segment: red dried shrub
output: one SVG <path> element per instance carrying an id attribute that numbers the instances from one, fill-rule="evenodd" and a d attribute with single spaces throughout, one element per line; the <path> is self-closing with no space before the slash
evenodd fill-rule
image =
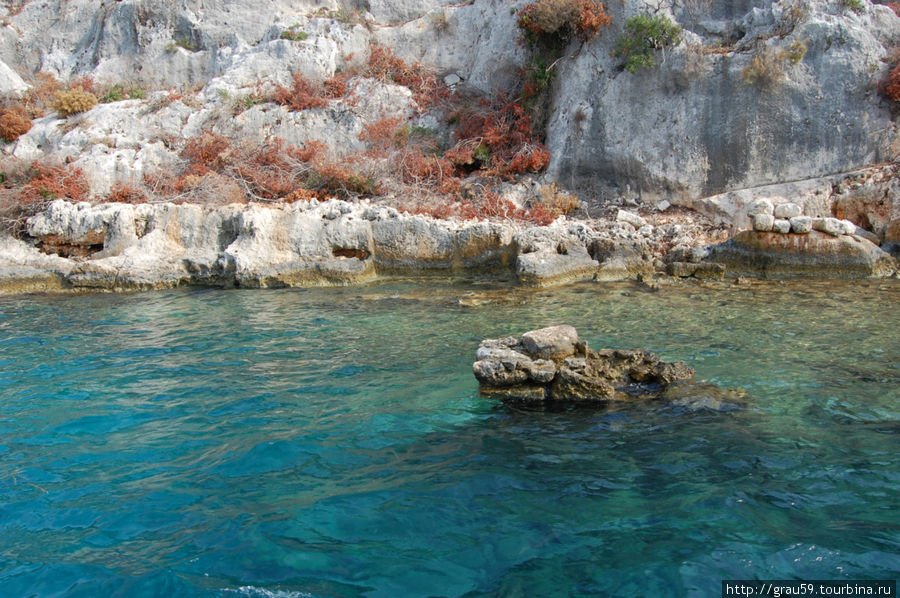
<path id="1" fill-rule="evenodd" d="M 450 202 L 423 204 L 404 209 L 405 212 L 429 216 L 438 219 L 446 219 L 454 217 L 464 220 L 502 218 L 528 222 L 542 226 L 552 223 L 557 217 L 541 206 L 525 210 L 517 208 L 511 201 L 502 198 L 493 191 L 484 191 L 476 197 L 471 197 Z"/>
<path id="2" fill-rule="evenodd" d="M 383 119 L 364 125 L 363 131 L 359 132 L 358 139 L 368 144 L 369 148 L 365 153 L 371 157 L 381 158 L 386 157 L 389 152 L 395 150 L 402 145 L 402 140 L 399 136 L 400 129 L 403 121 L 399 117 Z"/>
<path id="3" fill-rule="evenodd" d="M 491 100 L 481 100 L 477 105 L 464 108 L 456 113 L 459 125 L 456 131 L 457 144 L 444 155 L 459 167 L 470 170 L 481 168 L 492 174 L 507 176 L 543 170 L 549 164 L 550 152 L 536 140 L 532 130 L 530 117 L 518 101 L 500 94 Z"/>
<path id="4" fill-rule="evenodd" d="M 327 79 L 323 83 L 323 94 L 325 98 L 335 100 L 343 98 L 347 95 L 349 81 L 351 77 L 350 73 L 340 72 Z"/>
<path id="5" fill-rule="evenodd" d="M 587 41 L 594 37 L 602 27 L 608 26 L 611 22 L 610 16 L 606 13 L 604 4 L 596 0 L 537 0 L 521 7 L 516 13 L 518 27 L 523 30 L 529 41 L 548 40 L 555 42 L 567 42 L 574 34 L 582 41 Z"/>
<path id="6" fill-rule="evenodd" d="M 367 77 L 385 81 L 390 81 L 408 88 L 412 91 L 413 98 L 421 111 L 445 102 L 450 96 L 449 88 L 429 69 L 419 63 L 408 64 L 402 59 L 394 55 L 390 49 L 375 45 L 370 46 L 369 59 L 361 74 Z"/>
<path id="7" fill-rule="evenodd" d="M 309 80 L 301 73 L 296 73 L 293 77 L 291 90 L 277 85 L 273 94 L 273 100 L 277 103 L 286 106 L 291 110 L 298 111 L 327 107 L 328 102 L 324 85 Z"/>
<path id="8" fill-rule="evenodd" d="M 338 163 L 319 163 L 314 165 L 314 170 L 304 186 L 322 196 L 332 196 L 344 199 L 361 196 L 373 196 L 378 195 L 382 192 L 380 186 L 373 176 L 366 175 L 358 170 L 357 165 L 352 158 Z"/>
<path id="9" fill-rule="evenodd" d="M 888 2 L 886 5 L 893 10 L 898 17 L 900 17 L 900 2 Z"/>
<path id="10" fill-rule="evenodd" d="M 32 203 L 64 198 L 77 202 L 86 201 L 89 195 L 90 188 L 84 173 L 80 168 L 68 166 L 48 166 L 35 163 L 31 166 L 33 173 L 31 180 L 23 187 L 19 197 L 22 202 Z"/>
<path id="11" fill-rule="evenodd" d="M 86 93 L 90 93 L 96 95 L 100 95 L 100 90 L 92 76 L 88 75 L 84 75 L 70 80 L 67 86 L 68 90 L 78 89 Z"/>
<path id="12" fill-rule="evenodd" d="M 227 169 L 231 176 L 241 182 L 254 199 L 271 200 L 280 200 L 290 195 L 299 187 L 309 170 L 304 164 L 313 160 L 320 151 L 322 144 L 312 147 L 285 146 L 284 139 L 275 138 L 263 146 L 246 144 L 239 146 L 234 162 Z"/>
<path id="13" fill-rule="evenodd" d="M 201 176 L 211 171 L 221 172 L 229 158 L 228 154 L 231 148 L 231 141 L 224 137 L 209 131 L 204 131 L 199 135 L 188 139 L 180 153 L 181 157 L 185 159 L 187 163 L 183 175 Z"/>
<path id="14" fill-rule="evenodd" d="M 0 111 L 0 138 L 8 142 L 13 142 L 31 129 L 32 123 L 28 116 L 24 107 L 20 105 L 13 105 Z"/>
<path id="15" fill-rule="evenodd" d="M 878 86 L 880 91 L 889 99 L 896 102 L 900 101 L 900 63 L 897 63 L 885 78 L 880 81 Z"/>
<path id="16" fill-rule="evenodd" d="M 144 190 L 133 187 L 126 183 L 118 182 L 113 185 L 103 201 L 107 203 L 121 203 L 136 204 L 145 203 L 149 200 Z"/>
<path id="17" fill-rule="evenodd" d="M 35 74 L 33 85 L 23 97 L 23 105 L 28 117 L 31 119 L 42 117 L 49 109 L 55 99 L 57 94 L 62 90 L 62 86 L 52 74 L 44 72 L 39 72 Z"/>

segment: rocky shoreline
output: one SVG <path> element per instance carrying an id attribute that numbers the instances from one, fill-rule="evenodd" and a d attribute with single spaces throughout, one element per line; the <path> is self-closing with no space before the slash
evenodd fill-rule
<path id="1" fill-rule="evenodd" d="M 872 234 L 847 221 L 820 217 L 807 223 L 818 229 L 800 233 L 745 229 L 729 237 L 726 229 L 685 211 L 658 212 L 645 218 L 633 210 L 616 209 L 614 217 L 585 220 L 561 219 L 542 227 L 509 220 L 481 221 L 442 220 L 404 213 L 388 206 L 332 199 L 268 205 L 253 204 L 207 207 L 185 204 L 75 204 L 59 199 L 27 221 L 25 239 L 5 238 L 0 241 L 0 293 L 146 290 L 191 285 L 223 287 L 264 288 L 361 284 L 385 275 L 454 274 L 481 272 L 511 273 L 522 286 L 543 287 L 583 280 L 648 280 L 658 276 L 713 278 L 745 276 L 765 278 L 859 278 L 892 276 L 898 271 L 897 260 L 873 242 Z"/>

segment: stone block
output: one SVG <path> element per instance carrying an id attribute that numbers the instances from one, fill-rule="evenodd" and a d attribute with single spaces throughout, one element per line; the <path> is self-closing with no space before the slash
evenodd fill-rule
<path id="1" fill-rule="evenodd" d="M 813 229 L 833 236 L 838 237 L 844 234 L 844 226 L 841 221 L 835 218 L 814 218 L 812 224 Z"/>
<path id="2" fill-rule="evenodd" d="M 809 234 L 812 230 L 813 218 L 806 216 L 797 216 L 790 218 L 791 232 L 798 234 Z"/>
<path id="3" fill-rule="evenodd" d="M 779 233 L 784 234 L 788 234 L 791 230 L 791 224 L 789 220 L 785 219 L 776 218 L 773 223 L 773 231 Z"/>
<path id="4" fill-rule="evenodd" d="M 774 216 L 770 214 L 759 213 L 753 216 L 753 230 L 760 232 L 764 232 L 771 231 L 773 228 L 775 220 Z"/>
<path id="5" fill-rule="evenodd" d="M 802 209 L 797 203 L 783 203 L 774 207 L 774 216 L 778 219 L 788 219 L 802 215 Z"/>
<path id="6" fill-rule="evenodd" d="M 747 214 L 752 217 L 759 215 L 773 215 L 774 209 L 772 202 L 768 199 L 763 198 L 755 201 L 751 204 Z"/>
<path id="7" fill-rule="evenodd" d="M 616 220 L 619 222 L 625 222 L 631 225 L 636 229 L 639 229 L 647 224 L 647 222 L 643 217 L 628 211 L 619 209 Z"/>

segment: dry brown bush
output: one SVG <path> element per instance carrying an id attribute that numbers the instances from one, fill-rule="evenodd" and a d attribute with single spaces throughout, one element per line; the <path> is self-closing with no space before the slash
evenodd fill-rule
<path id="1" fill-rule="evenodd" d="M 578 197 L 559 188 L 560 187 L 554 182 L 549 184 L 541 185 L 540 190 L 540 197 L 538 201 L 538 205 L 543 206 L 548 212 L 554 216 L 565 215 L 570 214 L 580 207 L 580 201 Z"/>
<path id="2" fill-rule="evenodd" d="M 784 72 L 783 63 L 785 58 L 781 53 L 770 47 L 765 47 L 753 55 L 749 63 L 741 72 L 741 79 L 748 84 L 756 86 L 762 89 L 773 89 L 779 87 L 784 79 Z"/>
<path id="3" fill-rule="evenodd" d="M 66 91 L 58 92 L 51 107 L 58 112 L 61 116 L 66 117 L 92 109 L 98 102 L 97 98 L 93 93 L 85 91 L 80 88 L 73 88 Z"/>
<path id="4" fill-rule="evenodd" d="M 52 74 L 44 72 L 39 72 L 35 74 L 31 89 L 26 94 L 23 99 L 23 105 L 30 119 L 39 118 L 45 115 L 50 108 L 55 98 L 57 93 L 61 90 L 62 86 Z"/>
<path id="5" fill-rule="evenodd" d="M 28 132 L 32 128 L 32 123 L 22 105 L 16 105 L 0 111 L 0 137 L 7 142 L 15 141 L 20 136 Z"/>

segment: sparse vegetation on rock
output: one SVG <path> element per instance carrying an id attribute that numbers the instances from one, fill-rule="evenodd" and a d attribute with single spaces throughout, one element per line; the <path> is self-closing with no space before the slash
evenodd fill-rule
<path id="1" fill-rule="evenodd" d="M 656 53 L 672 46 L 678 45 L 682 38 L 682 28 L 667 17 L 660 15 L 639 14 L 628 19 L 625 24 L 625 30 L 622 36 L 617 39 L 614 53 L 625 60 L 624 68 L 632 73 L 637 73 L 640 68 L 652 69 L 656 64 Z"/>

